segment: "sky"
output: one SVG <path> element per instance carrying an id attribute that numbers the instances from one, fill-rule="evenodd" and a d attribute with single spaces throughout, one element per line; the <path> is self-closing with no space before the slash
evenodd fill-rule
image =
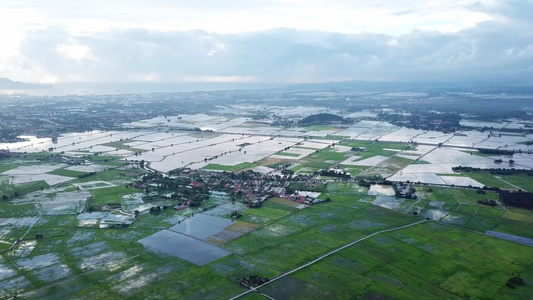
<path id="1" fill-rule="evenodd" d="M 430 81 L 453 82 L 457 81 L 520 82 L 533 85 L 533 0 L 369 0 L 365 1 L 347 0 L 195 0 L 83 0 L 2 0 L 0 7 L 0 77 L 19 81 L 45 83 L 86 82 L 208 82 L 303 83 L 356 80 L 371 81 Z"/>

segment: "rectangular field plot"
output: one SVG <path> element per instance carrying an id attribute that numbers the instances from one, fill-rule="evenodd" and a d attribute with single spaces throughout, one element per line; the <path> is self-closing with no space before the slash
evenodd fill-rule
<path id="1" fill-rule="evenodd" d="M 46 254 L 37 256 L 30 258 L 26 258 L 17 260 L 16 264 L 20 269 L 31 270 L 32 270 L 48 266 L 54 264 L 58 263 L 60 260 L 59 254 L 55 253 L 48 253 L 50 254 Z"/>
<path id="2" fill-rule="evenodd" d="M 146 247 L 154 249 L 159 251 L 190 262 L 197 265 L 201 266 L 231 254 L 231 252 L 218 247 L 196 239 L 179 233 L 167 230 L 163 230 L 138 241 Z"/>
<path id="3" fill-rule="evenodd" d="M 57 193 L 54 197 L 50 197 L 38 200 L 35 204 L 37 208 L 41 214 L 50 215 L 72 214 L 77 213 L 81 213 L 85 208 L 85 203 L 87 199 L 92 195 L 89 191 L 83 191 L 76 192 L 67 192 Z"/>
<path id="4" fill-rule="evenodd" d="M 241 203 L 242 202 L 237 202 L 233 203 L 229 202 L 217 206 L 212 209 L 202 212 L 202 214 L 209 215 L 217 217 L 223 217 L 230 214 L 231 212 L 236 211 L 242 211 L 246 209 L 246 205 Z"/>
<path id="5" fill-rule="evenodd" d="M 72 248 L 68 249 L 68 253 L 73 257 L 77 259 L 81 259 L 87 257 L 93 257 L 98 254 L 103 253 L 110 251 L 111 247 L 110 246 L 107 242 L 103 241 L 99 241 L 93 243 L 82 246 Z"/>
<path id="6" fill-rule="evenodd" d="M 258 228 L 260 225 L 255 224 L 241 221 L 238 221 L 227 227 L 226 230 L 224 230 L 204 240 L 214 245 L 219 245 L 224 244 L 241 236 L 253 230 Z"/>
<path id="7" fill-rule="evenodd" d="M 449 185 L 462 186 L 483 187 L 483 184 L 480 183 L 468 177 L 454 176 L 441 176 L 442 179 Z"/>
<path id="8" fill-rule="evenodd" d="M 219 232 L 224 230 L 225 228 L 233 223 L 233 220 L 231 220 L 204 214 L 198 214 L 193 217 L 189 218 L 174 226 L 169 229 L 169 230 L 185 234 L 200 239 L 204 239 Z"/>
<path id="9" fill-rule="evenodd" d="M 342 164 L 346 165 L 363 166 L 374 166 L 388 159 L 388 157 L 378 155 L 368 158 L 362 160 L 354 161 L 347 160 L 341 163 Z"/>
<path id="10" fill-rule="evenodd" d="M 55 281 L 69 277 L 72 275 L 72 271 L 64 264 L 55 264 L 41 269 L 37 271 L 32 272 L 32 275 L 42 281 L 47 283 Z"/>

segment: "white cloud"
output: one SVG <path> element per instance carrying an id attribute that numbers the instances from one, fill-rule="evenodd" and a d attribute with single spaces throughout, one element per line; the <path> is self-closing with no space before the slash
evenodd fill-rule
<path id="1" fill-rule="evenodd" d="M 234 33 L 246 31 L 257 31 L 283 27 L 305 30 L 318 30 L 349 33 L 371 32 L 391 34 L 407 33 L 413 29 L 427 26 L 460 29 L 473 25 L 477 22 L 489 19 L 487 10 L 493 6 L 493 0 L 463 0 L 459 1 L 439 0 L 430 1 L 422 0 L 399 1 L 379 0 L 368 1 L 334 0 L 330 1 L 316 0 L 297 1 L 291 0 L 231 0 L 227 1 L 207 0 L 190 1 L 186 0 L 154 0 L 149 2 L 134 0 L 94 0 L 90 1 L 74 0 L 25 0 L 11 1 L 3 4 L 3 10 L 13 17 L 9 24 L 15 23 L 30 28 L 49 26 L 60 26 L 74 33 L 103 31 L 112 28 L 143 28 L 163 31 L 200 29 L 220 33 Z M 476 4 L 486 10 L 483 11 L 471 9 Z"/>
<path id="2" fill-rule="evenodd" d="M 69 41 L 69 42 L 61 44 L 58 45 L 56 49 L 59 53 L 60 54 L 64 56 L 78 61 L 88 56 L 90 51 L 88 47 Z"/>
<path id="3" fill-rule="evenodd" d="M 391 1 L 379 0 L 363 3 L 356 1 L 281 0 L 185 1 L 156 0 L 149 3 L 142 1 L 94 1 L 25 0 L 8 1 L 0 15 L 7 17 L 7 21 L 0 19 L 0 24 L 7 28 L 12 22 L 14 31 L 6 35 L 8 43 L 0 51 L 0 76 L 25 81 L 192 81 L 233 82 L 239 81 L 292 82 L 310 82 L 340 80 L 494 80 L 503 78 L 522 79 L 532 78 L 533 23 L 528 17 L 533 11 L 532 1 L 463 0 L 457 1 L 431 1 L 411 0 Z"/>

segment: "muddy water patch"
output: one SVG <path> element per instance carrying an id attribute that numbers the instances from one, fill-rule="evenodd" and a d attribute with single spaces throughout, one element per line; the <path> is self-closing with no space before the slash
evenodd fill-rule
<path id="1" fill-rule="evenodd" d="M 374 184 L 375 185 L 371 185 L 369 191 L 368 190 L 368 195 L 379 195 L 390 196 L 394 196 L 395 194 L 394 188 L 390 185 L 386 185 Z"/>
<path id="2" fill-rule="evenodd" d="M 425 210 L 421 217 L 428 218 L 431 220 L 435 220 L 437 221 L 441 219 L 446 216 L 449 212 L 444 210 L 432 209 Z"/>
<path id="3" fill-rule="evenodd" d="M 381 195 L 374 200 L 372 204 L 378 206 L 389 209 L 396 209 L 402 202 L 403 204 L 404 199 L 397 198 L 389 196 L 385 196 Z"/>

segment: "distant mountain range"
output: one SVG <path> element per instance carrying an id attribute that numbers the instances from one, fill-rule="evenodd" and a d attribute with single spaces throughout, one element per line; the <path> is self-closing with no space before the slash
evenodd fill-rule
<path id="1" fill-rule="evenodd" d="M 0 78 L 0 90 L 4 90 L 23 89 L 36 89 L 49 88 L 52 86 L 49 84 L 43 84 L 29 83 L 17 81 L 14 81 L 7 78 Z"/>

